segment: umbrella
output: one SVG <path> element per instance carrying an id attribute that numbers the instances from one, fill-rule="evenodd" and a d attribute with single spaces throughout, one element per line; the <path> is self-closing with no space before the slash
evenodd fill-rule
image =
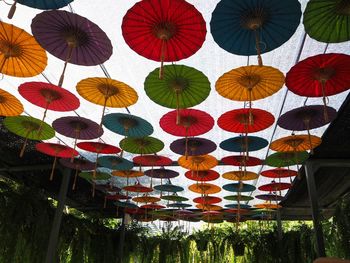
<path id="1" fill-rule="evenodd" d="M 229 111 L 221 115 L 218 119 L 217 123 L 220 128 L 226 131 L 237 133 L 251 133 L 261 131 L 269 127 L 273 124 L 275 119 L 273 115 L 265 110 L 257 109 L 249 109 L 243 108 L 245 109 L 240 109 Z"/>
<path id="2" fill-rule="evenodd" d="M 144 173 L 139 171 L 133 170 L 115 170 L 117 171 L 113 171 L 112 174 L 114 176 L 126 178 L 133 178 L 140 177 L 144 175 Z"/>
<path id="3" fill-rule="evenodd" d="M 102 156 L 97 158 L 97 162 L 103 167 L 105 167 L 112 170 L 117 170 L 124 171 L 132 169 L 134 166 L 132 162 L 126 159 L 116 156 L 106 155 L 108 156 Z"/>
<path id="4" fill-rule="evenodd" d="M 131 198 L 133 199 L 131 200 L 137 203 L 155 203 L 160 201 L 161 199 L 157 197 L 144 195 L 143 196 Z"/>
<path id="5" fill-rule="evenodd" d="M 263 191 L 273 192 L 280 191 L 288 189 L 292 186 L 290 183 L 277 183 L 273 181 L 272 182 L 272 183 L 259 186 L 258 189 L 258 190 Z"/>
<path id="6" fill-rule="evenodd" d="M 211 28 L 211 32 L 215 41 L 220 47 L 233 54 L 250 56 L 251 55 L 258 55 L 259 65 L 262 65 L 261 53 L 268 52 L 277 48 L 290 39 L 295 32 L 300 22 L 301 12 L 301 6 L 299 1 L 293 0 L 280 1 L 240 0 L 220 0 L 212 14 L 212 18 L 210 24 Z"/>
<path id="7" fill-rule="evenodd" d="M 148 205 L 143 205 L 139 208 L 146 209 L 158 210 L 161 209 L 166 208 L 165 206 L 158 204 L 146 204 Z"/>
<path id="8" fill-rule="evenodd" d="M 308 1 L 303 17 L 303 23 L 306 31 L 310 37 L 318 41 L 328 43 L 338 43 L 350 40 L 349 6 L 349 2 L 346 0 L 338 0 L 334 1 L 324 0 L 314 0 Z"/>
<path id="9" fill-rule="evenodd" d="M 112 46 L 111 42 L 105 33 L 95 24 L 86 18 L 70 12 L 59 10 L 52 10 L 50 11 L 45 11 L 35 16 L 32 21 L 31 28 L 36 40 L 37 40 L 42 47 L 54 56 L 65 61 L 63 70 L 59 81 L 58 86 L 62 86 L 67 63 L 86 66 L 93 66 L 101 64 L 108 60 L 112 54 Z"/>
<path id="10" fill-rule="evenodd" d="M 127 44 L 137 53 L 142 56 L 155 61 L 160 61 L 161 65 L 159 74 L 159 78 L 163 78 L 163 62 L 168 61 L 176 61 L 190 57 L 199 50 L 205 40 L 206 32 L 206 24 L 200 12 L 192 5 L 182 0 L 166 0 L 162 1 L 156 0 L 145 0 L 136 3 L 125 15 L 122 22 L 122 34 Z"/>
<path id="11" fill-rule="evenodd" d="M 105 112 L 106 107 L 119 108 L 129 107 L 137 102 L 138 98 L 137 92 L 132 88 L 126 84 L 122 82 L 108 78 L 95 77 L 93 78 L 87 78 L 80 81 L 76 86 L 77 92 L 86 100 L 95 104 L 103 106 L 103 108 L 100 126 L 102 126 L 102 123 Z"/>
<path id="12" fill-rule="evenodd" d="M 0 116 L 17 116 L 21 114 L 24 110 L 22 103 L 14 96 L 10 93 L 4 90 L 0 89 Z"/>
<path id="13" fill-rule="evenodd" d="M 293 177 L 298 175 L 298 172 L 296 171 L 291 170 L 282 168 L 275 168 L 277 169 L 266 170 L 261 172 L 260 175 L 269 178 L 282 178 Z"/>
<path id="14" fill-rule="evenodd" d="M 255 208 L 264 209 L 278 209 L 282 207 L 281 205 L 268 203 L 261 203 L 263 204 L 258 204 L 254 205 Z"/>
<path id="15" fill-rule="evenodd" d="M 16 10 L 16 5 L 17 3 L 28 6 L 34 8 L 44 10 L 55 9 L 59 9 L 65 6 L 66 6 L 74 0 L 53 0 L 55 1 L 49 0 L 14 0 L 14 1 L 8 14 L 8 19 L 12 19 L 14 14 Z"/>
<path id="16" fill-rule="evenodd" d="M 254 180 L 258 178 L 258 174 L 253 172 L 247 171 L 231 171 L 223 174 L 222 177 L 225 179 L 237 181 L 241 181 Z"/>
<path id="17" fill-rule="evenodd" d="M 248 201 L 246 202 L 253 200 L 254 198 L 255 197 L 244 195 L 231 195 L 227 196 L 224 196 L 225 201 L 226 200 L 233 201 L 239 201 L 237 200 L 244 201 Z"/>
<path id="18" fill-rule="evenodd" d="M 217 146 L 216 145 L 213 141 L 203 138 L 196 137 L 192 137 L 187 139 L 187 153 L 186 150 L 186 139 L 180 139 L 173 141 L 170 145 L 170 149 L 175 153 L 182 155 L 190 156 L 199 155 L 203 155 L 208 154 L 216 150 Z"/>
<path id="19" fill-rule="evenodd" d="M 0 21 L 0 72 L 6 75 L 17 77 L 30 77 L 35 76 L 43 72 L 47 65 L 47 56 L 45 51 L 32 36 L 22 29 L 10 24 L 5 23 Z"/>
<path id="20" fill-rule="evenodd" d="M 247 152 L 256 151 L 264 148 L 268 145 L 268 141 L 260 137 L 252 136 L 237 136 L 239 137 L 234 137 L 223 141 L 219 145 L 221 149 L 232 152 L 238 152 L 243 153 Z"/>
<path id="21" fill-rule="evenodd" d="M 23 97 L 31 103 L 37 106 L 41 107 L 45 109 L 43 116 L 42 121 L 44 121 L 46 116 L 47 110 L 51 110 L 56 111 L 63 112 L 76 110 L 80 105 L 79 99 L 73 94 L 67 90 L 55 85 L 49 83 L 39 82 L 27 82 L 22 84 L 18 88 L 18 90 L 22 97 Z"/>
<path id="22" fill-rule="evenodd" d="M 221 206 L 209 204 L 198 204 L 197 203 L 196 208 L 206 211 L 219 211 L 223 209 Z"/>
<path id="23" fill-rule="evenodd" d="M 314 149 L 316 147 L 321 144 L 321 138 L 311 135 L 293 135 L 281 138 L 274 141 L 270 144 L 270 149 L 280 152 L 300 152 Z"/>
<path id="24" fill-rule="evenodd" d="M 98 172 L 94 174 L 93 172 L 82 172 L 78 174 L 80 177 L 85 179 L 89 181 L 96 180 L 107 180 L 111 178 L 111 175 L 108 173 L 102 172 Z"/>
<path id="25" fill-rule="evenodd" d="M 233 183 L 229 184 L 223 185 L 223 189 L 230 192 L 251 192 L 255 190 L 256 188 L 255 186 L 248 184 Z"/>
<path id="26" fill-rule="evenodd" d="M 146 175 L 152 178 L 151 179 L 150 185 L 152 186 L 153 182 L 153 178 L 161 179 L 161 184 L 163 184 L 163 179 L 169 179 L 174 178 L 180 175 L 179 174 L 179 173 L 175 171 L 168 169 L 161 168 L 159 169 L 153 169 L 152 167 L 152 169 L 145 171 L 145 175 Z"/>
<path id="27" fill-rule="evenodd" d="M 193 199 L 193 202 L 200 204 L 206 204 L 204 205 L 219 203 L 223 200 L 222 199 L 218 197 L 210 196 L 205 196 L 201 197 L 198 197 Z"/>
<path id="28" fill-rule="evenodd" d="M 258 158 L 250 156 L 248 157 L 244 155 L 235 155 L 237 156 L 231 155 L 233 156 L 227 156 L 223 158 L 221 160 L 224 164 L 229 165 L 237 166 L 242 167 L 253 166 L 257 166 L 262 164 L 262 160 Z"/>
<path id="29" fill-rule="evenodd" d="M 327 96 L 331 96 L 349 89 L 350 87 L 350 63 L 350 55 L 331 53 L 329 54 L 323 54 L 309 57 L 292 67 L 286 76 L 286 85 L 289 90 L 298 95 L 310 97 L 323 97 L 323 103 L 326 107 L 327 101 Z M 325 107 L 324 118 L 326 122 L 328 121 L 327 110 Z"/>
<path id="30" fill-rule="evenodd" d="M 119 144 L 122 149 L 128 152 L 136 154 L 152 154 L 156 153 L 160 151 L 164 148 L 164 143 L 158 139 L 150 136 L 146 137 L 139 138 L 135 137 L 130 137 L 122 139 Z"/>
<path id="31" fill-rule="evenodd" d="M 168 204 L 167 207 L 173 207 L 180 208 L 182 209 L 191 207 L 193 205 L 185 203 L 178 202 L 176 203 Z"/>
<path id="32" fill-rule="evenodd" d="M 255 198 L 258 199 L 266 201 L 281 201 L 283 198 L 283 196 L 275 194 L 262 194 L 260 195 L 256 195 Z"/>
<path id="33" fill-rule="evenodd" d="M 79 154 L 77 151 L 72 148 L 65 145 L 53 143 L 37 143 L 36 146 L 36 150 L 40 152 L 54 157 L 54 161 L 51 172 L 50 179 L 51 180 L 52 180 L 57 162 L 57 158 L 69 158 L 73 156 L 78 156 Z"/>
<path id="34" fill-rule="evenodd" d="M 189 186 L 188 189 L 193 192 L 203 194 L 201 195 L 215 194 L 221 191 L 221 188 L 218 186 L 213 184 L 205 183 L 197 183 Z"/>
<path id="35" fill-rule="evenodd" d="M 269 166 L 276 167 L 287 167 L 289 166 L 301 164 L 309 158 L 309 156 L 308 152 L 304 151 L 300 152 L 280 152 L 274 153 L 268 156 L 265 160 L 265 164 Z"/>
<path id="36" fill-rule="evenodd" d="M 184 189 L 183 187 L 174 185 L 170 183 L 166 184 L 158 185 L 154 186 L 154 189 L 162 192 L 169 192 L 174 193 L 183 191 Z"/>
<path id="37" fill-rule="evenodd" d="M 74 178 L 73 185 L 72 189 L 75 190 L 76 182 L 79 169 L 80 170 L 93 170 L 96 164 L 85 159 L 79 158 L 74 158 L 72 162 L 71 155 L 70 158 L 64 159 L 60 159 L 60 164 L 64 166 L 75 170 L 75 174 Z"/>
<path id="38" fill-rule="evenodd" d="M 224 206 L 231 209 L 235 209 L 239 208 L 238 204 L 228 204 Z M 245 209 L 250 209 L 251 207 L 250 205 L 242 204 L 240 204 L 240 208 Z"/>
<path id="39" fill-rule="evenodd" d="M 95 139 L 103 135 L 103 129 L 100 129 L 99 125 L 95 122 L 89 119 L 81 117 L 73 116 L 69 116 L 67 117 L 62 117 L 55 120 L 52 124 L 53 128 L 59 133 L 67 137 L 74 138 L 74 149 L 76 148 L 77 140 L 79 139 L 84 140 L 88 140 Z"/>
<path id="40" fill-rule="evenodd" d="M 128 186 L 123 187 L 123 191 L 124 190 L 128 192 L 144 193 L 148 193 L 153 191 L 153 189 L 142 185 L 140 183 L 136 183 L 136 184 Z"/>
<path id="41" fill-rule="evenodd" d="M 149 98 L 156 103 L 162 106 L 175 109 L 177 110 L 177 124 L 180 123 L 179 115 L 180 109 L 192 107 L 197 105 L 204 101 L 209 95 L 211 89 L 209 80 L 203 73 L 191 67 L 180 65 L 170 65 L 164 67 L 166 73 L 163 79 L 159 80 L 159 68 L 156 69 L 147 76 L 144 84 L 146 93 Z"/>
<path id="42" fill-rule="evenodd" d="M 20 157 L 22 157 L 24 153 L 27 143 L 28 139 L 33 140 L 47 140 L 53 138 L 55 135 L 55 131 L 51 126 L 44 122 L 38 119 L 32 117 L 26 116 L 12 116 L 4 118 L 3 124 L 9 131 L 21 137 L 25 138 L 22 148 L 20 152 Z"/>
<path id="43" fill-rule="evenodd" d="M 133 162 L 141 166 L 152 166 L 152 168 L 153 170 L 153 166 L 167 166 L 172 164 L 172 160 L 169 158 L 164 156 L 156 155 L 140 155 L 142 156 L 137 156 L 133 158 Z"/>
<path id="44" fill-rule="evenodd" d="M 182 156 L 178 159 L 178 163 L 181 167 L 194 171 L 201 171 L 208 170 L 216 166 L 217 166 L 218 162 L 216 158 L 210 155 L 201 155 L 197 156 L 189 156 L 186 160 L 186 156 Z"/>
<path id="45" fill-rule="evenodd" d="M 122 135 L 126 137 L 143 137 L 148 136 L 152 134 L 154 130 L 151 124 L 145 120 L 139 117 L 130 114 L 116 113 L 112 113 L 104 116 L 102 121 L 104 126 L 111 131 L 118 134 Z"/>
<path id="46" fill-rule="evenodd" d="M 184 202 L 190 200 L 187 198 L 182 196 L 178 196 L 176 193 L 172 195 L 162 195 L 161 199 L 169 201 Z"/>
<path id="47" fill-rule="evenodd" d="M 197 171 L 195 174 L 193 171 L 189 171 L 185 172 L 185 177 L 191 180 L 203 182 L 212 181 L 218 179 L 220 176 L 221 175 L 217 172 L 213 170 L 204 170 L 202 171 Z"/>

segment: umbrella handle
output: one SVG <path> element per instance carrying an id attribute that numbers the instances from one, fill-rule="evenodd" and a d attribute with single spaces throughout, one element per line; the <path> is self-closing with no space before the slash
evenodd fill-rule
<path id="1" fill-rule="evenodd" d="M 24 154 L 26 147 L 28 139 L 29 132 L 27 132 L 25 139 L 25 140 L 21 149 L 19 157 L 22 158 Z"/>
<path id="2" fill-rule="evenodd" d="M 68 48 L 68 52 L 64 65 L 63 70 L 60 77 L 58 85 L 59 86 L 61 87 L 63 83 L 64 79 L 65 72 L 67 67 L 68 62 L 71 60 L 73 50 L 73 46 L 69 45 Z"/>
<path id="3" fill-rule="evenodd" d="M 321 86 L 323 101 L 324 118 L 325 123 L 329 122 L 329 118 L 327 109 L 326 105 L 327 107 L 327 100 L 325 92 L 325 89 L 326 81 L 322 80 L 324 81 L 321 81 Z"/>
<path id="4" fill-rule="evenodd" d="M 17 0 L 15 0 L 13 4 L 10 9 L 7 17 L 9 18 L 7 19 L 12 19 L 16 10 L 16 8 Z"/>
<path id="5" fill-rule="evenodd" d="M 161 54 L 160 58 L 161 64 L 159 71 L 159 79 L 162 80 L 164 76 L 164 67 L 165 51 L 165 44 L 166 40 L 164 39 L 160 40 L 162 41 L 161 48 Z"/>
<path id="6" fill-rule="evenodd" d="M 254 30 L 255 38 L 256 45 L 258 64 L 259 66 L 263 66 L 262 58 L 261 55 L 260 40 L 259 34 L 257 30 L 256 29 Z"/>
<path id="7" fill-rule="evenodd" d="M 76 184 L 78 172 L 78 169 L 76 169 L 73 183 L 72 190 L 75 190 L 76 188 Z"/>
<path id="8" fill-rule="evenodd" d="M 55 169 L 57 162 L 57 156 L 55 156 L 54 161 L 51 172 L 50 177 L 50 181 L 54 180 L 53 179 Z"/>
<path id="9" fill-rule="evenodd" d="M 99 131 L 101 131 L 102 127 L 103 118 L 105 114 L 106 106 L 108 98 L 109 97 L 105 97 L 105 101 L 104 102 L 102 114 L 100 123 L 99 127 Z"/>
<path id="10" fill-rule="evenodd" d="M 177 90 L 175 90 L 176 96 L 176 125 L 180 125 L 180 120 L 181 122 L 179 103 L 180 105 L 179 100 L 179 91 Z"/>

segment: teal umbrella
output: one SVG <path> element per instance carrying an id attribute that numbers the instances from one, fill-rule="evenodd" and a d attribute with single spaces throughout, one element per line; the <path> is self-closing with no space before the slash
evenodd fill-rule
<path id="1" fill-rule="evenodd" d="M 127 170 L 131 170 L 134 166 L 132 162 L 128 160 L 117 156 L 110 155 L 108 156 L 103 156 L 98 158 L 97 161 L 101 166 L 108 168 L 112 170 L 120 170 L 124 171 Z"/>

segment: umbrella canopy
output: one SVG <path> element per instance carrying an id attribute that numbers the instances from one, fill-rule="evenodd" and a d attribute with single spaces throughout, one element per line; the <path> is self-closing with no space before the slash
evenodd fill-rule
<path id="1" fill-rule="evenodd" d="M 270 144 L 270 149 L 280 152 L 300 152 L 314 149 L 316 147 L 321 144 L 321 138 L 317 137 L 318 136 L 306 135 L 293 135 L 281 138 L 274 141 Z"/>
<path id="2" fill-rule="evenodd" d="M 45 51 L 32 36 L 22 29 L 10 24 L 0 21 L 0 73 L 11 76 L 18 77 L 33 77 L 43 72 L 47 65 L 47 56 Z"/>
<path id="3" fill-rule="evenodd" d="M 96 171 L 95 176 L 93 172 L 82 172 L 78 174 L 80 177 L 90 181 L 93 180 L 107 180 L 111 178 L 111 175 L 107 173 L 103 172 L 97 172 Z"/>
<path id="4" fill-rule="evenodd" d="M 250 192 L 255 191 L 256 187 L 254 185 L 246 184 L 236 183 L 233 183 L 229 184 L 223 185 L 223 189 L 230 192 Z"/>
<path id="5" fill-rule="evenodd" d="M 263 204 L 258 204 L 254 205 L 255 208 L 262 209 L 277 209 L 282 208 L 282 206 L 277 204 L 265 203 L 261 203 Z"/>
<path id="6" fill-rule="evenodd" d="M 169 179 L 174 178 L 180 175 L 179 174 L 179 173 L 173 170 L 161 168 L 159 169 L 153 169 L 147 170 L 144 172 L 145 174 L 146 175 L 153 178 L 164 179 Z"/>
<path id="7" fill-rule="evenodd" d="M 275 194 L 262 194 L 260 195 L 256 195 L 255 198 L 258 199 L 266 201 L 281 201 L 283 198 L 283 196 Z"/>
<path id="8" fill-rule="evenodd" d="M 177 61 L 189 57 L 198 51 L 204 42 L 206 34 L 206 24 L 201 14 L 194 6 L 183 0 L 166 0 L 162 1 L 154 0 L 145 0 L 136 3 L 125 15 L 122 22 L 122 34 L 127 44 L 137 53 L 142 56 L 155 61 L 161 61 L 161 69 L 159 77 L 162 78 L 163 74 L 163 61 Z"/>
<path id="9" fill-rule="evenodd" d="M 121 140 L 119 144 L 122 149 L 128 152 L 136 154 L 152 154 L 156 153 L 160 151 L 164 148 L 164 143 L 158 139 L 150 136 L 146 137 L 139 138 L 135 137 L 129 137 L 122 140 Z"/>
<path id="10" fill-rule="evenodd" d="M 218 162 L 216 158 L 210 155 L 200 155 L 198 156 L 189 156 L 186 160 L 186 156 L 181 156 L 178 160 L 178 164 L 182 167 L 190 170 L 197 171 L 201 171 L 208 170 L 216 166 L 217 166 Z"/>
<path id="11" fill-rule="evenodd" d="M 265 160 L 265 164 L 269 166 L 276 167 L 285 167 L 302 164 L 304 162 L 309 158 L 309 154 L 305 151 L 300 151 L 302 152 L 280 152 L 274 153 L 268 156 Z"/>
<path id="12" fill-rule="evenodd" d="M 110 156 L 102 156 L 97 159 L 98 164 L 104 167 L 108 168 L 112 170 L 119 170 L 124 171 L 132 169 L 134 167 L 133 163 L 126 159 L 116 156 L 112 156 L 108 155 Z"/>
<path id="13" fill-rule="evenodd" d="M 28 82 L 21 84 L 18 88 L 18 90 L 22 97 L 23 97 L 31 103 L 37 106 L 41 107 L 45 109 L 42 121 L 44 121 L 46 116 L 47 110 L 51 110 L 56 111 L 63 112 L 76 110 L 80 105 L 79 99 L 72 93 L 67 90 L 55 85 L 49 83 L 41 82 Z"/>
<path id="14" fill-rule="evenodd" d="M 105 112 L 106 107 L 119 108 L 129 107 L 137 102 L 138 98 L 137 92 L 132 88 L 126 84 L 122 82 L 108 78 L 95 77 L 93 78 L 87 78 L 80 81 L 76 86 L 77 92 L 86 100 L 95 104 L 103 106 L 101 121 L 102 126 L 103 117 Z"/>
<path id="15" fill-rule="evenodd" d="M 259 186 L 258 189 L 258 190 L 263 191 L 273 192 L 285 190 L 291 188 L 292 185 L 289 183 L 277 183 L 273 181 L 272 183 Z"/>
<path id="16" fill-rule="evenodd" d="M 201 195 L 215 194 L 221 191 L 221 188 L 218 186 L 213 184 L 205 183 L 197 183 L 189 186 L 188 189 L 193 192 L 203 194 Z"/>
<path id="17" fill-rule="evenodd" d="M 142 156 L 137 156 L 133 158 L 133 162 L 139 165 L 146 166 L 167 166 L 171 164 L 172 164 L 172 160 L 169 158 L 164 156 L 156 155 L 140 155 Z"/>
<path id="18" fill-rule="evenodd" d="M 284 178 L 298 176 L 298 172 L 296 171 L 291 170 L 282 168 L 275 168 L 277 169 L 266 170 L 261 172 L 260 175 L 265 177 L 272 178 Z"/>
<path id="19" fill-rule="evenodd" d="M 118 207 L 129 208 L 133 209 L 137 209 L 139 207 L 135 204 L 130 202 L 131 201 L 122 202 L 117 200 L 114 204 Z"/>
<path id="20" fill-rule="evenodd" d="M 223 141 L 219 145 L 221 149 L 232 152 L 239 152 L 243 153 L 249 151 L 249 152 L 254 151 L 256 151 L 264 148 L 268 145 L 268 141 L 263 138 L 254 136 L 237 136 L 239 137 L 234 137 Z"/>
<path id="21" fill-rule="evenodd" d="M 61 159 L 59 160 L 60 164 L 66 167 L 77 170 L 93 170 L 95 166 L 95 162 L 91 162 L 85 159 L 79 158 L 74 158 L 72 162 L 71 159 L 65 158 L 66 159 Z"/>
<path id="22" fill-rule="evenodd" d="M 250 205 L 242 204 L 237 205 L 239 204 L 228 204 L 226 205 L 225 206 L 225 207 L 233 209 L 237 209 L 238 211 L 238 207 L 244 209 L 250 209 L 251 207 Z M 233 211 L 231 210 L 230 212 L 232 213 Z"/>
<path id="23" fill-rule="evenodd" d="M 114 176 L 126 178 L 134 178 L 143 176 L 144 174 L 143 172 L 132 170 L 120 170 L 116 171 L 113 171 L 112 174 Z"/>
<path id="24" fill-rule="evenodd" d="M 221 160 L 224 164 L 229 165 L 238 166 L 240 167 L 257 166 L 262 164 L 262 160 L 258 158 L 250 156 L 248 157 L 244 155 L 235 155 L 230 156 L 227 156 L 221 159 L 223 160 Z"/>
<path id="25" fill-rule="evenodd" d="M 187 143 L 187 155 L 190 156 L 199 155 L 203 155 L 208 154 L 216 150 L 217 146 L 216 145 L 213 141 L 203 138 L 196 137 L 192 137 L 187 139 L 180 139 L 173 141 L 170 145 L 170 149 L 175 153 L 182 155 L 186 155 L 186 141 Z"/>
<path id="26" fill-rule="evenodd" d="M 58 86 L 62 86 L 64 78 L 65 71 L 68 63 L 86 66 L 100 65 L 110 58 L 112 54 L 112 46 L 111 42 L 105 33 L 95 24 L 86 18 L 73 13 L 61 10 L 53 10 L 49 11 L 45 11 L 35 16 L 32 21 L 31 27 L 33 34 L 42 47 L 54 56 L 64 61 L 65 61 L 64 67 L 59 81 Z"/>
<path id="27" fill-rule="evenodd" d="M 205 196 L 201 197 L 198 197 L 193 199 L 193 202 L 200 204 L 214 204 L 219 203 L 223 200 L 221 198 L 212 196 Z"/>
<path id="28" fill-rule="evenodd" d="M 230 180 L 241 181 L 254 180 L 258 178 L 258 174 L 253 172 L 247 171 L 231 171 L 223 174 L 222 175 L 223 178 L 226 179 Z"/>
<path id="29" fill-rule="evenodd" d="M 174 207 L 183 209 L 191 207 L 193 205 L 185 203 L 178 202 L 176 203 L 168 204 L 167 207 Z"/>
<path id="30" fill-rule="evenodd" d="M 169 201 L 182 202 L 188 201 L 189 199 L 185 197 L 181 196 L 176 195 L 178 194 L 174 194 L 172 195 L 162 195 L 161 199 Z"/>
<path id="31" fill-rule="evenodd" d="M 132 198 L 133 201 L 137 203 L 155 203 L 160 201 L 161 199 L 157 197 L 144 195 L 145 196 L 141 196 Z"/>
<path id="32" fill-rule="evenodd" d="M 148 205 L 143 205 L 139 207 L 143 209 L 148 209 L 157 210 L 166 208 L 166 206 L 158 204 L 146 204 Z"/>
<path id="33" fill-rule="evenodd" d="M 83 150 L 96 153 L 99 154 L 116 154 L 120 152 L 121 151 L 120 148 L 117 147 L 112 145 L 100 142 L 79 142 L 81 143 L 77 143 L 77 147 Z"/>
<path id="34" fill-rule="evenodd" d="M 139 117 L 130 114 L 118 113 L 112 113 L 104 116 L 102 122 L 105 127 L 111 131 L 118 134 L 129 137 L 143 137 L 151 135 L 154 131 L 152 125 L 147 121 Z"/>
<path id="35" fill-rule="evenodd" d="M 249 201 L 254 200 L 254 197 L 245 195 L 230 195 L 228 196 L 224 196 L 225 201 L 226 200 L 233 201 L 237 201 L 239 200 L 244 202 L 245 201 Z"/>
<path id="36" fill-rule="evenodd" d="M 108 200 L 127 200 L 132 198 L 129 196 L 124 195 L 120 194 L 115 194 L 111 195 L 107 195 L 104 197 Z"/>
<path id="37" fill-rule="evenodd" d="M 350 32 L 349 11 L 350 5 L 348 1 L 344 0 L 333 1 L 325 0 L 312 0 L 308 1 L 303 17 L 303 23 L 306 31 L 310 37 L 318 41 L 328 43 L 338 43 L 350 40 Z"/>
<path id="38" fill-rule="evenodd" d="M 136 184 L 128 186 L 123 187 L 123 191 L 124 190 L 128 192 L 146 193 L 148 193 L 153 191 L 153 189 L 142 185 L 140 183 L 136 183 Z"/>
<path id="39" fill-rule="evenodd" d="M 21 137 L 25 138 L 23 146 L 20 152 L 20 157 L 22 157 L 24 153 L 27 143 L 28 139 L 33 140 L 47 140 L 52 138 L 55 136 L 55 132 L 53 128 L 46 123 L 38 119 L 32 117 L 24 116 L 12 116 L 4 118 L 3 124 L 9 131 Z"/>
<path id="40" fill-rule="evenodd" d="M 198 204 L 197 203 L 196 208 L 206 211 L 219 211 L 223 209 L 221 206 L 210 204 Z"/>
<path id="41" fill-rule="evenodd" d="M 0 89 L 0 116 L 17 116 L 21 114 L 24 110 L 22 103 L 14 96 L 10 93 L 4 90 Z"/>
<path id="42" fill-rule="evenodd" d="M 175 109 L 177 110 L 177 124 L 179 124 L 179 113 L 180 109 L 192 107 L 197 105 L 204 101 L 209 95 L 211 89 L 209 80 L 203 73 L 191 67 L 180 65 L 170 65 L 164 67 L 165 73 L 163 79 L 159 79 L 159 68 L 156 69 L 147 76 L 144 84 L 146 93 L 149 98 L 156 103 L 162 106 Z"/>
<path id="43" fill-rule="evenodd" d="M 183 191 L 184 189 L 183 187 L 174 185 L 169 183 L 167 184 L 158 185 L 154 186 L 154 189 L 159 191 L 166 192 L 170 192 L 174 193 Z"/>
<path id="44" fill-rule="evenodd" d="M 240 109 L 229 111 L 221 115 L 218 119 L 217 123 L 220 128 L 226 131 L 237 133 L 251 133 L 261 131 L 268 128 L 273 124 L 275 119 L 273 115 L 265 110 L 257 109 L 249 109 L 243 108 L 245 109 Z"/>
<path id="45" fill-rule="evenodd" d="M 220 0 L 212 14 L 212 18 L 210 24 L 211 28 L 211 32 L 215 41 L 220 47 L 233 54 L 250 56 L 251 55 L 258 55 L 259 64 L 262 64 L 260 53 L 268 52 L 277 48 L 290 39 L 295 32 L 300 22 L 301 12 L 301 6 L 298 0 L 275 1 L 245 0 Z"/>
<path id="46" fill-rule="evenodd" d="M 203 182 L 212 181 L 218 179 L 220 176 L 221 175 L 217 172 L 213 170 L 204 170 L 202 171 L 197 171 L 194 173 L 193 171 L 189 171 L 185 172 L 185 177 L 191 180 Z"/>

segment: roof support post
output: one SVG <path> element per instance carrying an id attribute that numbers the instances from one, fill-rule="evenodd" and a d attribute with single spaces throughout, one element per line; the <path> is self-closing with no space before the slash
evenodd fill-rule
<path id="1" fill-rule="evenodd" d="M 62 169 L 63 176 L 59 193 L 58 198 L 58 202 L 53 221 L 50 234 L 46 256 L 45 261 L 45 263 L 54 263 L 59 262 L 57 256 L 57 246 L 60 228 L 61 223 L 62 219 L 63 211 L 65 205 L 66 197 L 70 180 L 71 170 L 67 168 L 63 168 L 65 169 Z"/>
<path id="2" fill-rule="evenodd" d="M 311 205 L 313 222 L 314 229 L 316 237 L 316 242 L 317 256 L 320 257 L 324 257 L 326 256 L 325 249 L 323 232 L 321 222 L 320 224 L 318 197 L 317 192 L 314 175 L 315 173 L 314 165 L 310 162 L 306 160 L 305 168 L 307 183 L 309 197 Z"/>
<path id="3" fill-rule="evenodd" d="M 123 261 L 123 253 L 125 238 L 125 213 L 123 212 L 121 225 L 120 228 L 120 234 L 118 248 L 117 263 L 122 263 Z"/>

